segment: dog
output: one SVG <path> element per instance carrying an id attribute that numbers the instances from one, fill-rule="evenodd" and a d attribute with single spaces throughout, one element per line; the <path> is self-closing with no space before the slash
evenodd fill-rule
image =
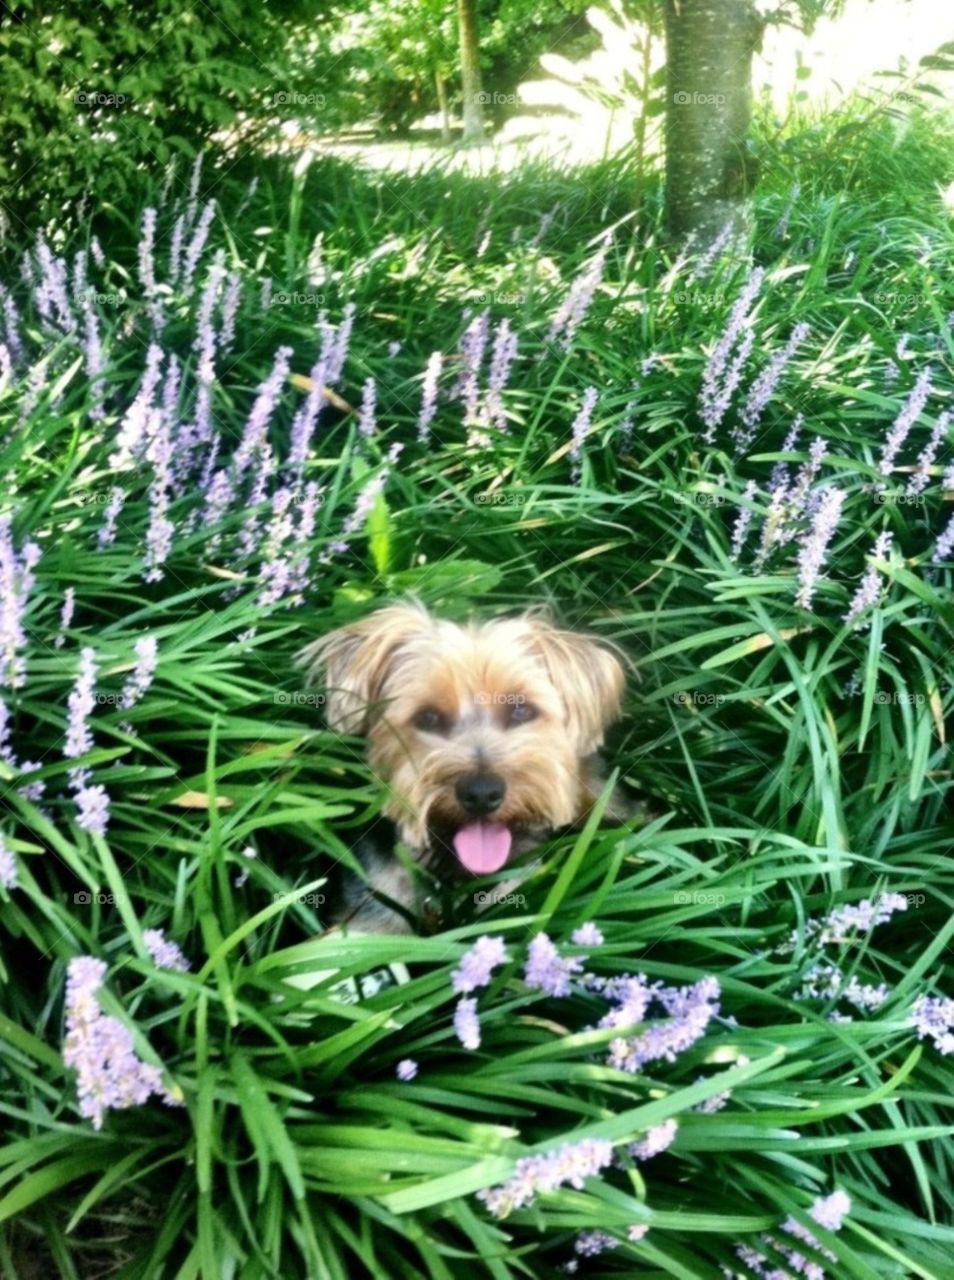
<path id="1" fill-rule="evenodd" d="M 444 883 L 499 872 L 554 833 L 583 824 L 603 789 L 598 754 L 608 725 L 619 716 L 625 681 L 623 662 L 613 646 L 593 636 L 559 628 L 538 612 L 461 625 L 435 616 L 417 602 L 388 605 L 311 643 L 297 658 L 312 684 L 324 676 L 326 724 L 335 732 L 366 737 L 368 765 L 387 788 L 383 819 L 355 848 L 367 879 L 349 875 L 339 920 L 365 932 L 409 932 L 418 928 Z M 624 821 L 630 810 L 621 795 L 613 793 L 603 820 Z"/>

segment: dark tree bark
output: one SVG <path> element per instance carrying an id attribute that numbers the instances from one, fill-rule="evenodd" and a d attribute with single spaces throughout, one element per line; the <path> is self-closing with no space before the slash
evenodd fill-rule
<path id="1" fill-rule="evenodd" d="M 665 0 L 667 61 L 666 144 L 666 215 L 670 233 L 681 239 L 694 232 L 699 244 L 711 243 L 728 226 L 731 234 L 742 232 L 747 224 L 747 197 L 754 180 L 754 168 L 746 149 L 746 136 L 750 125 L 752 58 L 760 40 L 762 26 L 751 0 Z"/>
<path id="2" fill-rule="evenodd" d="M 463 106 L 463 134 L 462 141 L 466 144 L 481 143 L 484 139 L 484 127 L 482 103 L 476 0 L 458 0 L 460 54 Z"/>

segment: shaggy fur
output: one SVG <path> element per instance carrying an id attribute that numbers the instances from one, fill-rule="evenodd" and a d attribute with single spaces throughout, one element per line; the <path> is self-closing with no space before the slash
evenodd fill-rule
<path id="1" fill-rule="evenodd" d="M 601 790 L 596 754 L 608 725 L 618 714 L 624 685 L 623 667 L 615 653 L 597 638 L 561 629 L 537 614 L 461 625 L 435 617 L 418 604 L 396 604 L 327 635 L 303 650 L 298 660 L 312 679 L 325 675 L 327 723 L 332 730 L 367 737 L 369 765 L 388 789 L 384 813 L 417 863 L 436 879 L 469 874 L 453 851 L 458 833 L 478 816 L 508 828 L 513 842 L 508 862 L 539 844 L 549 833 L 583 822 Z M 414 873 L 377 840 L 358 848 L 369 879 L 361 894 L 349 893 L 349 911 L 359 908 L 353 924 L 379 931 L 402 931 L 422 907 Z M 368 891 L 398 909 L 373 909 Z"/>

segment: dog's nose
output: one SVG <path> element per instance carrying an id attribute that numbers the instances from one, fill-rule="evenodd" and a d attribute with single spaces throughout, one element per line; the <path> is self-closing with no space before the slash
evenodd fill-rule
<path id="1" fill-rule="evenodd" d="M 461 806 L 469 816 L 479 817 L 492 813 L 501 806 L 506 792 L 506 784 L 500 776 L 490 773 L 474 773 L 459 777 L 455 787 L 456 796 Z"/>

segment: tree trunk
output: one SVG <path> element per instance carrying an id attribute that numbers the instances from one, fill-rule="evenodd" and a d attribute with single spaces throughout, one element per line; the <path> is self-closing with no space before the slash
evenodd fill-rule
<path id="1" fill-rule="evenodd" d="M 681 239 L 694 232 L 698 246 L 705 247 L 727 229 L 730 236 L 744 232 L 748 224 L 747 196 L 754 181 L 754 167 L 745 147 L 750 120 L 752 56 L 759 44 L 761 24 L 751 0 L 666 0 L 667 91 L 666 114 L 666 215 L 670 233 Z"/>
<path id="2" fill-rule="evenodd" d="M 464 144 L 476 144 L 484 141 L 484 132 L 477 21 L 476 0 L 458 0 L 460 56 L 463 103 L 463 133 L 462 140 Z"/>
<path id="3" fill-rule="evenodd" d="M 443 145 L 448 145 L 451 140 L 450 118 L 446 84 L 441 71 L 435 71 L 435 82 L 438 101 L 441 117 L 441 137 Z"/>

